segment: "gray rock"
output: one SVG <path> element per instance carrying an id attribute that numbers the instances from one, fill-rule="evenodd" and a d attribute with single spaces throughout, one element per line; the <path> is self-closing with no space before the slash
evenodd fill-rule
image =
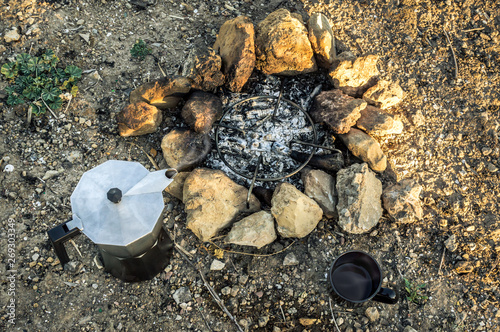
<path id="1" fill-rule="evenodd" d="M 371 169 L 377 172 L 383 172 L 387 166 L 387 159 L 385 155 L 382 151 L 379 144 L 371 136 L 358 129 L 352 128 L 347 134 L 339 135 L 344 143 L 353 155 L 368 163 Z"/>
<path id="2" fill-rule="evenodd" d="M 453 252 L 457 250 L 458 248 L 458 246 L 456 242 L 456 238 L 455 234 L 454 234 L 450 236 L 444 243 L 447 249 L 451 252 Z"/>
<path id="3" fill-rule="evenodd" d="M 375 307 L 370 307 L 365 310 L 365 314 L 372 323 L 375 322 L 379 319 L 380 315 L 378 309 Z"/>
<path id="4" fill-rule="evenodd" d="M 331 65 L 336 56 L 335 39 L 332 28 L 326 16 L 321 13 L 313 13 L 308 21 L 308 34 L 311 45 L 315 53 L 318 65 L 328 69 Z"/>
<path id="5" fill-rule="evenodd" d="M 222 116 L 222 102 L 219 97 L 210 93 L 199 91 L 195 91 L 189 98 L 185 105 L 183 106 L 181 114 L 184 120 L 195 132 L 205 134 L 209 132 L 212 128 L 213 123 Z"/>
<path id="6" fill-rule="evenodd" d="M 369 168 L 367 163 L 361 164 L 354 164 L 349 167 L 342 170 L 337 173 L 337 184 L 338 200 L 337 209 L 339 217 L 338 223 L 344 231 L 355 234 L 360 234 L 370 231 L 378 222 L 382 214 L 381 198 L 382 190 L 382 185 L 373 172 Z"/>
<path id="7" fill-rule="evenodd" d="M 216 259 L 215 258 L 211 264 L 210 269 L 210 270 L 215 271 L 219 271 L 223 269 L 224 269 L 225 265 L 226 264 Z"/>
<path id="8" fill-rule="evenodd" d="M 284 266 L 294 266 L 299 264 L 299 262 L 296 257 L 294 253 L 288 253 L 285 257 L 283 263 Z"/>
<path id="9" fill-rule="evenodd" d="M 274 226 L 274 219 L 271 213 L 264 211 L 260 211 L 249 216 L 234 224 L 231 230 L 224 240 L 225 243 L 230 243 L 239 245 L 252 246 L 256 247 L 260 249 L 266 245 L 272 243 L 277 237 Z"/>
<path id="10" fill-rule="evenodd" d="M 17 27 L 13 27 L 11 30 L 5 33 L 4 38 L 5 42 L 8 43 L 19 41 L 21 37 L 18 31 Z"/>
<path id="11" fill-rule="evenodd" d="M 422 203 L 419 196 L 422 190 L 421 186 L 411 179 L 405 179 L 397 183 L 386 188 L 383 193 L 383 199 L 384 207 L 388 213 L 395 221 L 403 223 L 410 223 L 420 219 L 423 217 Z"/>
<path id="12" fill-rule="evenodd" d="M 176 128 L 165 135 L 162 141 L 161 146 L 164 158 L 167 163 L 170 167 L 175 168 L 179 171 L 186 171 L 191 169 L 203 161 L 211 149 L 211 145 L 210 138 L 206 135 L 197 133 L 189 129 L 181 128 Z"/>
<path id="13" fill-rule="evenodd" d="M 317 123 L 324 123 L 330 126 L 333 131 L 338 134 L 343 134 L 348 133 L 351 127 L 354 126 L 361 115 L 360 111 L 364 109 L 367 105 L 367 103 L 360 99 L 356 99 L 343 93 L 341 90 L 335 89 L 333 90 L 321 92 L 318 96 L 315 97 L 315 107 L 310 113 L 313 120 Z"/>
<path id="14" fill-rule="evenodd" d="M 231 225 L 238 217 L 241 213 L 252 213 L 260 210 L 260 204 L 256 197 L 252 194 L 250 197 L 250 208 L 247 209 L 246 201 L 248 190 L 244 187 L 235 183 L 220 170 L 200 169 L 195 169 L 185 180 L 183 191 L 183 201 L 187 215 L 186 220 L 187 227 L 202 241 L 207 241 L 214 236 L 221 230 Z"/>
<path id="15" fill-rule="evenodd" d="M 386 109 L 394 106 L 400 103 L 404 97 L 404 93 L 401 87 L 396 83 L 391 82 L 384 80 L 379 80 L 376 84 L 368 89 L 363 95 L 363 99 L 372 105 L 373 105 L 382 109 Z"/>
<path id="16" fill-rule="evenodd" d="M 181 287 L 174 292 L 173 297 L 173 298 L 178 305 L 179 305 L 182 303 L 186 303 L 192 300 L 192 295 L 188 287 Z"/>
<path id="17" fill-rule="evenodd" d="M 278 233 L 284 237 L 294 237 L 301 238 L 306 236 L 312 232 L 322 218 L 322 210 L 316 202 L 301 192 L 292 185 L 288 183 L 280 183 L 276 188 L 272 198 L 272 203 L 271 212 L 276 220 Z"/>
<path id="18" fill-rule="evenodd" d="M 381 136 L 395 134 L 401 134 L 403 130 L 403 124 L 400 120 L 396 120 L 393 116 L 373 106 L 368 105 L 365 109 L 361 111 L 361 117 L 356 121 L 356 126 L 371 135 L 376 135 Z"/>
<path id="19" fill-rule="evenodd" d="M 410 326 L 406 326 L 403 332 L 418 332 L 417 330 Z"/>
<path id="20" fill-rule="evenodd" d="M 309 170 L 302 173 L 302 179 L 305 188 L 304 193 L 309 197 L 316 201 L 322 209 L 325 216 L 332 219 L 336 214 L 337 194 L 336 189 L 335 178 L 328 174 L 320 170 Z"/>
<path id="21" fill-rule="evenodd" d="M 42 178 L 43 181 L 44 179 L 44 181 L 54 177 L 60 174 L 59 173 L 57 170 L 50 170 L 46 171 L 46 172 Z"/>

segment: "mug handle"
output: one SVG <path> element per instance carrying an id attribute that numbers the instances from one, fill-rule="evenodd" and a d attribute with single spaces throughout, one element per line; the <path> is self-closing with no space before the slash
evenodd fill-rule
<path id="1" fill-rule="evenodd" d="M 399 298 L 398 294 L 393 290 L 389 288 L 380 288 L 379 292 L 373 297 L 373 300 L 379 302 L 389 304 L 395 304 L 398 302 Z"/>

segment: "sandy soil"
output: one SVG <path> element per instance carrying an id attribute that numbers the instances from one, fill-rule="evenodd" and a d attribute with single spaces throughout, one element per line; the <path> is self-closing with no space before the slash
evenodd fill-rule
<path id="1" fill-rule="evenodd" d="M 73 269 L 63 270 L 49 244 L 45 231 L 72 217 L 69 198 L 83 172 L 109 159 L 134 160 L 153 168 L 144 151 L 153 154 L 160 149 L 161 136 L 179 120 L 177 115 L 166 116 L 161 130 L 154 134 L 125 139 L 117 135 L 115 114 L 126 104 L 129 92 L 141 83 L 161 77 L 158 63 L 169 76 L 177 73 L 191 47 L 199 43 L 211 46 L 223 21 L 244 13 L 257 23 L 280 6 L 302 14 L 306 20 L 311 13 L 322 12 L 330 19 L 340 46 L 357 54 L 379 54 L 382 77 L 399 82 L 408 95 L 395 113 L 406 126 L 402 135 L 379 140 L 391 166 L 382 176 L 384 186 L 403 178 L 415 178 L 423 187 L 424 219 L 409 225 L 397 225 L 386 216 L 372 233 L 358 236 L 343 234 L 334 221 L 323 220 L 313 233 L 297 242 L 283 239 L 260 251 L 244 250 L 246 254 L 222 252 L 212 244 L 202 243 L 185 227 L 182 202 L 166 196 L 165 222 L 179 244 L 192 254 L 192 260 L 220 296 L 242 329 L 253 331 L 334 331 L 333 314 L 341 331 L 402 331 L 409 326 L 418 331 L 499 331 L 499 270 L 500 230 L 499 220 L 500 116 L 500 6 L 494 1 L 451 0 L 400 0 L 226 1 L 192 1 L 185 5 L 177 1 L 55 1 L 48 3 L 4 0 L 0 2 L 0 47 L 7 49 L 0 56 L 0 65 L 21 52 L 36 54 L 51 47 L 65 65 L 74 64 L 87 71 L 95 68 L 101 79 L 89 72 L 79 84 L 80 94 L 58 113 L 63 118 L 56 120 L 49 114 L 36 118 L 27 126 L 25 111 L 9 107 L 0 99 L 0 157 L 15 167 L 13 173 L 0 172 L 0 230 L 1 284 L 0 329 L 36 331 L 237 331 L 236 325 L 224 314 L 203 285 L 200 275 L 177 253 L 168 268 L 151 281 L 128 285 L 108 275 L 96 265 L 97 247 L 82 235 L 67 247 L 74 264 Z M 371 252 L 383 265 L 387 285 L 401 291 L 401 298 L 396 306 L 370 302 L 353 309 L 334 302 L 331 308 L 324 275 L 335 256 L 351 248 Z M 405 298 L 403 278 L 415 284 L 426 284 L 422 294 L 430 298 L 419 305 Z M 131 59 L 130 49 L 138 38 L 146 40 L 158 62 L 150 55 L 143 61 Z M 10 272 L 7 236 L 9 227 L 16 230 L 15 272 Z M 192 295 L 188 305 L 178 306 L 171 295 L 180 287 L 187 287 Z M 14 26 L 20 27 L 21 41 L 7 45 L 2 35 Z M 221 272 L 208 270 L 216 255 L 227 264 Z M 7 305 L 15 298 L 15 325 L 10 324 Z M 450 252 L 443 243 L 452 235 L 456 236 L 457 250 Z M 376 307 L 381 317 L 371 321 L 365 314 L 367 307 Z M 284 256 L 294 253 L 299 265 L 283 266 Z M 60 171 L 58 176 L 40 182 L 49 169 Z M 16 276 L 15 295 L 10 293 L 12 273 Z M 0 91 L 8 85 L 7 80 L 0 80 Z M 223 246 L 230 251 L 243 251 L 237 247 Z M 471 272 L 459 274 L 464 266 Z M 81 35 L 89 34 L 88 43 Z"/>

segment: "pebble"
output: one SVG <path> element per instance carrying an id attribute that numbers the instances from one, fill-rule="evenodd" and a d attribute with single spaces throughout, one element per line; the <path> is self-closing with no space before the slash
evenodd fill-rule
<path id="1" fill-rule="evenodd" d="M 40 256 L 38 253 L 36 253 L 32 256 L 32 260 L 34 261 L 37 261 Z"/>
<path id="2" fill-rule="evenodd" d="M 284 266 L 292 266 L 300 264 L 296 257 L 294 253 L 288 253 L 285 257 L 283 263 Z"/>
<path id="3" fill-rule="evenodd" d="M 3 172 L 10 173 L 14 171 L 14 166 L 10 164 L 9 164 L 5 166 Z"/>
<path id="4" fill-rule="evenodd" d="M 4 39 L 6 43 L 10 43 L 12 42 L 19 41 L 21 37 L 18 31 L 17 27 L 13 27 L 12 30 L 11 30 L 6 33 L 5 34 Z"/>
<path id="5" fill-rule="evenodd" d="M 59 173 L 58 171 L 54 170 L 48 170 L 43 177 L 42 180 L 44 180 L 44 181 L 54 177 L 58 175 Z"/>
<path id="6" fill-rule="evenodd" d="M 380 316 L 378 309 L 375 307 L 370 307 L 366 309 L 365 314 L 371 322 L 374 322 L 378 320 Z"/>
<path id="7" fill-rule="evenodd" d="M 498 167 L 497 167 L 493 164 L 492 163 L 488 163 L 487 168 L 489 172 L 494 173 L 498 171 Z"/>
<path id="8" fill-rule="evenodd" d="M 92 288 L 97 289 L 98 288 L 98 284 L 94 283 L 92 284 Z"/>
<path id="9" fill-rule="evenodd" d="M 454 252 L 456 249 L 457 251 L 458 246 L 456 242 L 456 236 L 453 234 L 444 242 L 446 247 L 449 251 Z"/>
<path id="10" fill-rule="evenodd" d="M 218 271 L 223 269 L 225 267 L 225 263 L 222 262 L 216 259 L 215 258 L 210 267 L 210 270 L 214 271 Z"/>
<path id="11" fill-rule="evenodd" d="M 225 287 L 221 290 L 221 294 L 224 295 L 229 295 L 231 292 L 231 287 L 227 286 Z"/>
<path id="12" fill-rule="evenodd" d="M 258 323 L 259 327 L 264 327 L 266 326 L 268 322 L 270 317 L 268 316 L 261 316 L 260 318 L 259 316 Z"/>

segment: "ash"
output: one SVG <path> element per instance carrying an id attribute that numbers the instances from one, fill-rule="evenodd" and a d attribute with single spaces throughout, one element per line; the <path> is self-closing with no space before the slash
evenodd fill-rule
<path id="1" fill-rule="evenodd" d="M 301 110 L 286 100 L 297 104 L 307 111 L 314 96 L 321 92 L 323 86 L 328 87 L 328 83 L 320 79 L 323 77 L 307 75 L 307 77 L 298 77 L 282 79 L 272 76 L 263 77 L 254 84 L 250 84 L 249 93 L 242 94 L 230 93 L 223 94 L 221 98 L 226 106 L 223 117 L 219 123 L 219 148 L 230 169 L 219 156 L 214 148 L 206 160 L 205 166 L 214 169 L 220 169 L 239 184 L 249 186 L 258 164 L 257 178 L 269 179 L 265 181 L 256 181 L 254 185 L 269 188 L 275 187 L 276 182 L 268 180 L 287 176 L 296 171 L 301 164 L 290 157 L 291 150 L 310 154 L 314 148 L 309 146 L 293 142 L 298 141 L 314 143 L 313 125 Z M 317 133 L 317 144 L 333 147 L 333 137 L 326 132 L 321 125 L 314 125 Z M 300 189 L 304 189 L 298 173 L 283 180 L 291 183 Z M 278 97 L 281 90 L 282 98 L 277 109 Z M 317 149 L 316 154 L 324 153 L 323 149 Z M 246 176 L 246 178 L 234 172 L 231 168 Z M 215 142 L 215 128 L 212 132 L 212 137 Z M 262 156 L 262 163 L 258 165 L 259 156 Z M 256 98 L 242 102 L 242 100 L 252 97 Z M 255 96 L 272 96 L 258 98 Z"/>

